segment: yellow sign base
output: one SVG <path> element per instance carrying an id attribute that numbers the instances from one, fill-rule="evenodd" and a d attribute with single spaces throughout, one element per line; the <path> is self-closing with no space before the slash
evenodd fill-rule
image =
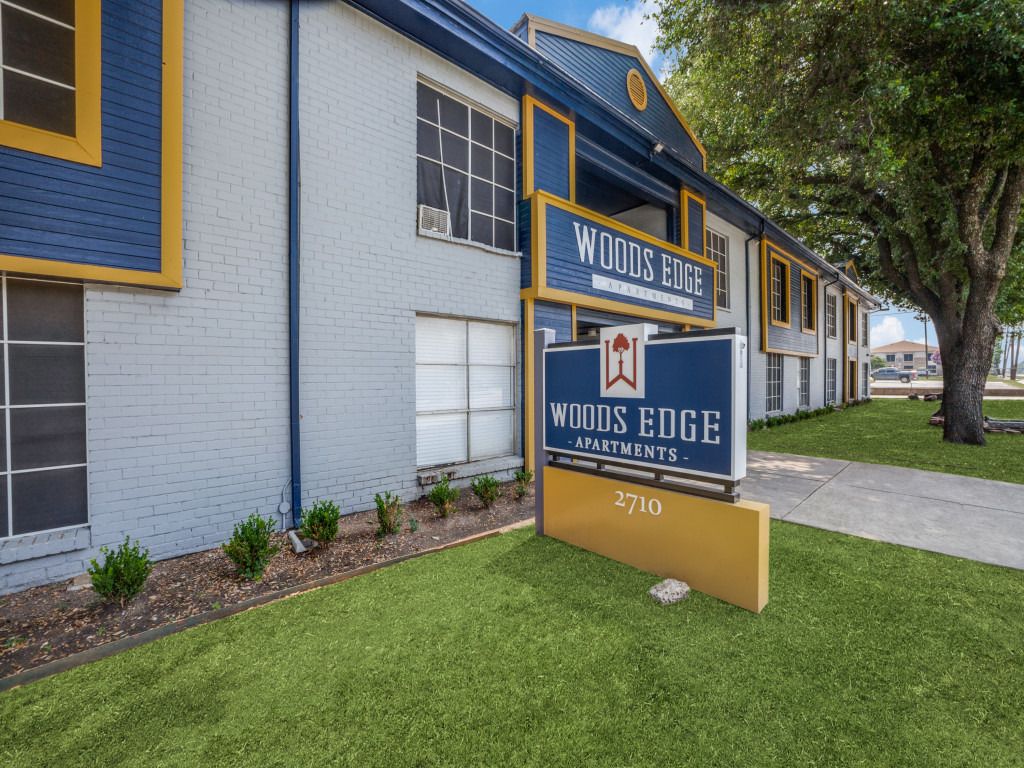
<path id="1" fill-rule="evenodd" d="M 769 505 L 750 501 L 731 503 L 546 465 L 544 472 L 543 533 L 657 575 L 686 581 L 692 588 L 759 614 L 768 598 Z"/>

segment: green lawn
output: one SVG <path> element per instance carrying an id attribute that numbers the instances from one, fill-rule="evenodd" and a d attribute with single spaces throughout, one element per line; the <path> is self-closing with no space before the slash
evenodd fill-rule
<path id="1" fill-rule="evenodd" d="M 429 556 L 214 623 L 0 695 L 0 764 L 7 766 L 524 766 L 1020 766 L 1024 748 L 1024 613 L 1024 577 L 1018 572 L 782 523 L 773 523 L 771 601 L 760 617 L 698 594 L 669 609 L 656 606 L 645 594 L 655 577 L 525 530 Z"/>
<path id="2" fill-rule="evenodd" d="M 839 413 L 753 432 L 748 435 L 748 449 L 772 451 L 900 466 L 1014 482 L 1024 483 L 1024 435 L 987 435 L 987 445 L 983 447 L 945 444 L 941 439 L 942 429 L 928 424 L 928 417 L 937 410 L 937 402 L 876 399 L 870 403 L 845 410 Z M 1024 419 L 1024 401 L 990 400 L 984 404 L 984 414 L 994 418 Z"/>

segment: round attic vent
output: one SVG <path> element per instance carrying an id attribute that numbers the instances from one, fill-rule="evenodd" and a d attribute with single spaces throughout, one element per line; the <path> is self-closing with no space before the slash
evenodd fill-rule
<path id="1" fill-rule="evenodd" d="M 633 105 L 638 111 L 642 111 L 646 109 L 648 99 L 646 86 L 643 78 L 639 71 L 635 68 L 628 71 L 626 80 L 627 90 L 630 100 Z"/>

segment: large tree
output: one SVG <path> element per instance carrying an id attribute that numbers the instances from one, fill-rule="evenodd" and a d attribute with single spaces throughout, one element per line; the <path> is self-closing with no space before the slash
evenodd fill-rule
<path id="1" fill-rule="evenodd" d="M 657 14 L 664 49 L 676 62 L 668 88 L 709 149 L 710 170 L 829 257 L 841 261 L 852 256 L 871 287 L 893 301 L 922 308 L 934 321 L 944 367 L 945 440 L 983 444 L 982 395 L 997 332 L 996 303 L 1017 238 L 1024 184 L 1024 2 L 1020 0 L 659 0 Z"/>

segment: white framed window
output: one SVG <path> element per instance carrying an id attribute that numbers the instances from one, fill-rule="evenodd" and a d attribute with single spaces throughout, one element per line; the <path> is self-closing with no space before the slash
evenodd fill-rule
<path id="1" fill-rule="evenodd" d="M 837 296 L 827 291 L 826 292 L 826 330 L 828 338 L 837 338 Z"/>
<path id="2" fill-rule="evenodd" d="M 837 358 L 826 358 L 826 392 L 827 404 L 835 404 L 837 401 Z"/>
<path id="3" fill-rule="evenodd" d="M 450 219 L 451 237 L 502 251 L 514 252 L 516 248 L 515 201 L 515 128 L 488 112 L 421 81 L 417 85 L 417 204 L 448 212 Z"/>
<path id="4" fill-rule="evenodd" d="M 707 236 L 706 255 L 715 262 L 717 278 L 716 303 L 718 307 L 725 309 L 730 308 L 730 297 L 728 249 L 728 238 L 708 227 L 706 231 Z"/>
<path id="5" fill-rule="evenodd" d="M 862 331 L 861 344 L 865 347 L 870 347 L 870 315 L 866 312 L 862 314 Z"/>
<path id="6" fill-rule="evenodd" d="M 886 361 L 890 363 L 895 363 L 896 361 L 896 354 L 892 353 L 888 354 L 886 354 L 885 357 Z"/>
<path id="7" fill-rule="evenodd" d="M 768 353 L 767 358 L 766 399 L 766 412 L 770 413 L 779 412 L 783 409 L 783 355 L 775 353 Z"/>
<path id="8" fill-rule="evenodd" d="M 799 407 L 809 407 L 810 403 L 810 358 L 802 357 L 799 361 Z"/>
<path id="9" fill-rule="evenodd" d="M 453 464 L 514 454 L 516 429 L 515 408 L 515 326 L 510 324 L 419 315 L 416 319 L 416 405 L 417 467 L 428 467 Z"/>
<path id="10" fill-rule="evenodd" d="M 865 362 L 862 365 L 861 390 L 861 398 L 865 400 L 868 396 L 869 390 L 869 384 L 870 370 L 869 363 Z"/>
<path id="11" fill-rule="evenodd" d="M 3 397 L 0 423 L 2 454 L 0 467 L 0 538 L 72 527 L 88 523 L 85 379 L 84 305 L 81 285 L 8 277 L 2 277 L 2 337 Z"/>
<path id="12" fill-rule="evenodd" d="M 789 264 L 773 257 L 770 260 L 770 287 L 771 317 L 773 324 L 782 325 L 789 325 L 790 321 L 789 291 Z"/>

